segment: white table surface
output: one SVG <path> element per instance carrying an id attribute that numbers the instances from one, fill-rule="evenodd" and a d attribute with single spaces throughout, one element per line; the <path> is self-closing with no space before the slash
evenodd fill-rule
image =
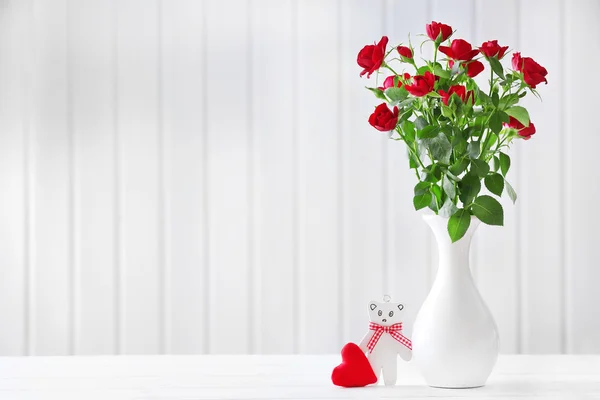
<path id="1" fill-rule="evenodd" d="M 346 389 L 333 386 L 330 380 L 331 369 L 340 362 L 339 356 L 121 356 L 0 358 L 0 400 L 23 399 L 263 399 L 415 399 L 447 397 L 457 399 L 507 399 L 524 398 L 547 399 L 600 399 L 600 356 L 501 356 L 487 386 L 476 389 L 436 389 L 427 387 L 411 363 L 400 362 L 398 385 L 394 387 L 375 386 L 366 388 Z"/>

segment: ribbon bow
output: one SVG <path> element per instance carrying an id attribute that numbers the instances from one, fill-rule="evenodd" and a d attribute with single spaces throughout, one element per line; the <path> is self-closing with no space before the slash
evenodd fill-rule
<path id="1" fill-rule="evenodd" d="M 375 332 L 369 341 L 367 347 L 370 354 L 383 334 L 383 333 L 387 333 L 399 342 L 410 350 L 412 350 L 412 344 L 411 340 L 407 338 L 400 333 L 402 330 L 402 323 L 397 323 L 390 326 L 384 326 L 371 322 L 369 325 L 369 329 L 375 331 Z"/>

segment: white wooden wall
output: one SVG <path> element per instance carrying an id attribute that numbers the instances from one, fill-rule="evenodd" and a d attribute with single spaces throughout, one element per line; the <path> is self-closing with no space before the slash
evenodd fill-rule
<path id="1" fill-rule="evenodd" d="M 505 228 L 481 227 L 472 256 L 474 276 L 499 325 L 504 353 L 600 353 L 600 270 L 597 259 L 600 191 L 597 181 L 598 130 L 595 69 L 600 63 L 600 2 L 593 0 L 418 1 L 252 0 L 0 0 L 0 355 L 148 353 L 336 353 L 344 342 L 359 339 L 366 329 L 366 302 L 388 293 L 406 303 L 408 329 L 435 276 L 435 243 L 411 203 L 414 181 L 401 145 L 370 128 L 365 120 L 377 101 L 365 90 L 355 61 L 358 49 L 388 33 L 393 44 L 405 40 L 407 32 L 420 33 L 431 19 L 447 22 L 475 44 L 494 38 L 533 57 L 548 69 L 550 85 L 540 87 L 544 102 L 526 99 L 538 131 L 533 140 L 516 145 L 510 178 L 519 194 L 517 208 L 507 205 Z"/>

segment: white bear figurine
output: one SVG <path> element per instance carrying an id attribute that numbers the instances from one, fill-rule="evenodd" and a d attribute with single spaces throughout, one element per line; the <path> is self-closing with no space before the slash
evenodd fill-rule
<path id="1" fill-rule="evenodd" d="M 395 385 L 397 377 L 397 355 L 399 354 L 405 361 L 409 361 L 412 356 L 412 342 L 401 333 L 402 327 L 402 319 L 401 317 L 404 307 L 401 303 L 382 302 L 371 301 L 369 304 L 369 313 L 370 321 L 368 333 L 364 336 L 360 343 L 359 347 L 366 353 L 372 368 L 378 379 L 382 370 L 385 385 Z"/>

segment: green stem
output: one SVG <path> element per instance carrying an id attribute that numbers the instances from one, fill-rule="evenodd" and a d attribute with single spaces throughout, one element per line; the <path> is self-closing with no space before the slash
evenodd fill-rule
<path id="1" fill-rule="evenodd" d="M 403 136 L 400 130 L 396 130 L 399 134 L 403 140 L 406 144 L 409 151 L 415 157 L 419 164 L 424 170 L 425 168 L 425 167 L 420 158 L 416 150 L 411 147 L 406 140 L 404 134 Z M 420 179 L 418 174 L 416 170 L 417 179 L 418 177 L 420 181 Z M 415 144 L 417 143 L 415 142 L 414 142 Z"/>
<path id="2" fill-rule="evenodd" d="M 494 87 L 494 74 L 492 69 L 490 72 L 490 80 L 489 97 L 491 97 L 492 96 L 492 92 Z"/>
<path id="3" fill-rule="evenodd" d="M 384 66 L 385 67 L 395 74 L 396 75 L 398 75 L 398 73 L 386 63 Z"/>

